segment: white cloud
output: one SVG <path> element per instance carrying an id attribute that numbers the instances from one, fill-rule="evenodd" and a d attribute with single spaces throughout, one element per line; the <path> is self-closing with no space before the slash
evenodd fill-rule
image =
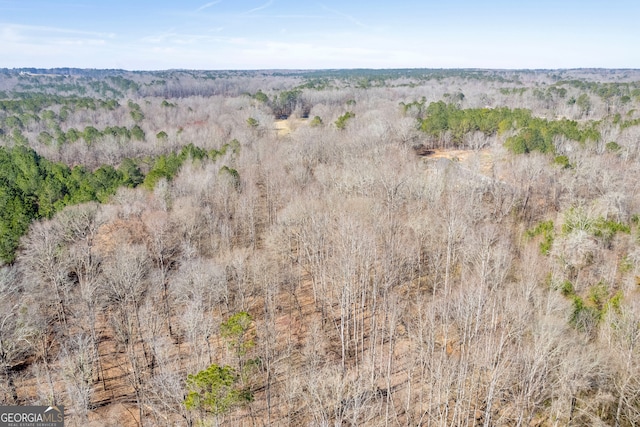
<path id="1" fill-rule="evenodd" d="M 205 4 L 196 9 L 197 12 L 204 10 L 213 6 L 217 4 L 221 3 L 222 0 L 216 0 Z"/>
<path id="2" fill-rule="evenodd" d="M 7 23 L 0 23 L 0 32 L 8 31 L 22 38 L 49 37 L 53 36 L 54 37 L 61 34 L 102 38 L 112 38 L 117 37 L 115 33 L 96 32 L 79 30 L 74 29 L 43 26 L 36 26 Z"/>
<path id="3" fill-rule="evenodd" d="M 4 66 L 20 67 L 27 66 L 75 66 L 96 67 L 90 63 L 98 56 L 105 56 L 105 52 L 109 50 L 111 44 L 117 41 L 117 36 L 113 33 L 96 32 L 54 27 L 22 25 L 17 24 L 3 23 L 0 26 L 0 54 L 3 58 Z M 87 61 L 87 63 L 81 63 L 77 61 Z"/>
<path id="4" fill-rule="evenodd" d="M 332 13 L 333 14 L 341 17 L 346 19 L 361 28 L 370 29 L 372 28 L 368 26 L 363 23 L 359 20 L 352 16 L 341 12 L 337 10 L 329 8 L 322 4 L 321 3 L 321 7 L 325 10 Z"/>
<path id="5" fill-rule="evenodd" d="M 262 5 L 247 11 L 242 14 L 248 14 L 262 10 L 267 8 L 273 4 L 273 0 L 270 0 L 266 2 L 266 3 Z"/>

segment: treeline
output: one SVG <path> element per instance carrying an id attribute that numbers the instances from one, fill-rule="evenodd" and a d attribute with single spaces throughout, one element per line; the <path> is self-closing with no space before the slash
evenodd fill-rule
<path id="1" fill-rule="evenodd" d="M 68 139 L 74 140 L 73 134 L 78 132 L 73 130 L 69 139 L 60 134 L 60 124 L 65 121 L 74 113 L 80 110 L 87 110 L 96 111 L 100 109 L 112 111 L 119 107 L 118 101 L 114 99 L 103 100 L 86 97 L 65 97 L 57 95 L 49 95 L 42 93 L 35 94 L 29 93 L 12 93 L 13 99 L 0 100 L 0 135 L 12 135 L 20 139 L 21 132 L 31 124 L 43 123 L 54 131 L 59 142 L 64 142 Z M 43 140 L 48 141 L 46 131 L 42 135 Z M 89 130 L 87 136 L 94 131 Z"/>
<path id="2" fill-rule="evenodd" d="M 301 109 L 303 118 L 304 117 L 308 116 L 311 106 L 302 97 L 303 90 L 299 88 L 293 88 L 295 89 L 281 91 L 280 93 L 274 94 L 271 98 L 261 90 L 250 96 L 254 99 L 266 105 L 272 110 L 274 117 L 281 119 L 284 119 L 288 117 L 297 109 Z"/>
<path id="3" fill-rule="evenodd" d="M 4 93 L 0 93 L 0 98 L 12 98 L 10 99 L 0 99 L 0 110 L 6 114 L 38 113 L 49 107 L 56 106 L 60 106 L 61 110 L 65 108 L 73 110 L 80 108 L 95 110 L 101 108 L 112 110 L 120 105 L 116 99 L 97 99 L 89 97 L 65 96 L 53 94 L 25 92 L 13 92 L 10 94 Z"/>
<path id="4" fill-rule="evenodd" d="M 92 126 L 86 126 L 82 132 L 74 128 L 70 128 L 65 132 L 56 126 L 53 132 L 53 134 L 47 131 L 42 131 L 38 136 L 38 141 L 46 145 L 51 145 L 54 141 L 58 144 L 73 143 L 82 138 L 86 144 L 90 145 L 99 139 L 105 137 L 110 136 L 120 140 L 127 141 L 133 140 L 140 141 L 145 141 L 145 132 L 140 126 L 135 125 L 129 129 L 123 126 L 108 126 L 101 131 Z"/>
<path id="5" fill-rule="evenodd" d="M 197 162 L 208 160 L 214 161 L 228 154 L 236 156 L 240 148 L 240 144 L 237 140 L 233 140 L 229 143 L 225 144 L 218 150 L 214 149 L 208 151 L 190 144 L 182 148 L 180 152 L 166 155 L 161 155 L 154 160 L 152 168 L 144 178 L 143 183 L 144 187 L 152 191 L 157 182 L 163 179 L 171 180 L 177 173 L 185 161 L 190 158 Z M 233 181 L 234 185 L 239 185 L 239 173 L 234 169 L 225 165 L 220 168 L 220 174 L 227 174 Z"/>
<path id="6" fill-rule="evenodd" d="M 610 99 L 614 97 L 620 97 L 622 102 L 626 103 L 630 102 L 632 98 L 636 99 L 640 98 L 640 82 L 636 81 L 632 82 L 613 83 L 593 82 L 575 79 L 570 80 L 563 80 L 559 81 L 553 85 L 559 87 L 564 85 L 573 87 L 582 90 L 591 92 L 604 100 Z"/>
<path id="7" fill-rule="evenodd" d="M 91 173 L 80 166 L 70 168 L 64 164 L 51 162 L 41 157 L 34 150 L 21 146 L 10 148 L 0 147 L 0 204 L 5 207 L 0 214 L 0 258 L 7 263 L 13 261 L 20 238 L 28 229 L 30 222 L 35 219 L 52 217 L 54 213 L 69 205 L 92 201 L 105 201 L 121 185 L 137 186 L 139 171 L 130 163 L 125 163 L 117 170 L 109 166 L 104 166 Z"/>
<path id="8" fill-rule="evenodd" d="M 23 90 L 29 93 L 48 92 L 74 94 L 82 96 L 92 93 L 106 97 L 121 98 L 128 94 L 137 92 L 140 88 L 140 84 L 133 80 L 122 75 L 128 75 L 132 77 L 131 73 L 111 73 L 107 71 L 68 69 L 41 70 L 33 69 L 20 69 L 17 78 L 18 82 L 13 90 Z M 11 75 L 10 71 L 0 69 L 0 73 Z"/>
<path id="9" fill-rule="evenodd" d="M 452 79 L 475 80 L 489 82 L 514 82 L 519 83 L 519 78 L 515 73 L 501 72 L 495 70 L 479 69 L 417 69 L 361 69 L 339 70 L 325 70 L 305 71 L 301 74 L 306 78 L 330 78 L 359 83 L 366 81 L 372 86 L 384 86 L 388 81 L 395 80 L 400 78 L 409 77 L 422 81 Z"/>
<path id="10" fill-rule="evenodd" d="M 598 122 L 593 121 L 581 126 L 577 121 L 564 119 L 558 120 L 549 120 L 533 116 L 530 110 L 523 109 L 495 108 L 461 109 L 455 104 L 447 104 L 443 101 L 433 102 L 426 106 L 424 100 L 401 105 L 405 113 L 411 110 L 417 110 L 419 126 L 422 131 L 434 138 L 442 139 L 446 133 L 456 146 L 463 144 L 465 137 L 474 132 L 480 132 L 487 136 L 501 135 L 510 131 L 515 134 L 507 138 L 505 146 L 517 154 L 527 153 L 535 151 L 543 153 L 555 153 L 555 138 L 561 137 L 582 143 L 599 140 L 601 136 L 597 128 Z"/>
<path id="11" fill-rule="evenodd" d="M 207 151 L 190 144 L 178 152 L 159 156 L 154 159 L 124 159 L 117 169 L 106 164 L 91 172 L 82 166 L 70 167 L 62 163 L 51 162 L 40 156 L 33 150 L 24 146 L 15 146 L 11 148 L 0 147 L 0 205 L 5 207 L 0 213 L 0 259 L 8 264 L 13 261 L 22 236 L 26 233 L 31 222 L 36 219 L 49 218 L 66 206 L 92 201 L 105 202 L 114 194 L 119 187 L 135 187 L 141 184 L 151 191 L 161 179 L 171 180 L 177 173 L 184 162 L 189 158 L 200 161 L 207 159 L 215 160 L 229 152 L 237 153 L 240 144 L 235 140 L 218 150 Z M 228 175 L 238 183 L 238 171 L 225 165 L 219 171 Z"/>

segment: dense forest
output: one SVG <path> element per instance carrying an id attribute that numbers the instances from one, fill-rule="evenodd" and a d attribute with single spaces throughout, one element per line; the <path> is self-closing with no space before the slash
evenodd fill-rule
<path id="1" fill-rule="evenodd" d="M 64 405 L 69 426 L 347 425 L 354 426 L 551 426 L 562 425 L 631 426 L 640 424 L 640 98 L 640 70 L 447 70 L 191 71 L 133 72 L 120 70 L 0 69 L 0 398 L 3 405 Z"/>

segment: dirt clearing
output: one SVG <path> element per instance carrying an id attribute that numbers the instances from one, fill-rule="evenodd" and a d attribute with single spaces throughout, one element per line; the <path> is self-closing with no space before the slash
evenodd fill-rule
<path id="1" fill-rule="evenodd" d="M 281 137 L 289 135 L 293 131 L 302 125 L 306 125 L 309 119 L 295 118 L 290 118 L 283 120 L 275 120 L 275 130 L 277 131 L 277 135 Z"/>

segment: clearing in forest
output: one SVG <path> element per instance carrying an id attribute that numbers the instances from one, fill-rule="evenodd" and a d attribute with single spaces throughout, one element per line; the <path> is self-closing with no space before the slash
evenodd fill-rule
<path id="1" fill-rule="evenodd" d="M 434 149 L 430 149 L 418 154 L 428 160 L 447 159 L 452 161 L 459 162 L 467 167 L 468 167 L 475 161 L 480 161 L 480 170 L 483 175 L 490 176 L 493 166 L 495 160 L 491 149 L 487 148 L 476 150 L 444 149 L 435 148 Z"/>
<path id="2" fill-rule="evenodd" d="M 275 125 L 274 127 L 279 137 L 287 136 L 288 135 L 299 126 L 308 122 L 308 119 L 290 117 L 290 118 L 282 120 L 275 120 Z"/>

